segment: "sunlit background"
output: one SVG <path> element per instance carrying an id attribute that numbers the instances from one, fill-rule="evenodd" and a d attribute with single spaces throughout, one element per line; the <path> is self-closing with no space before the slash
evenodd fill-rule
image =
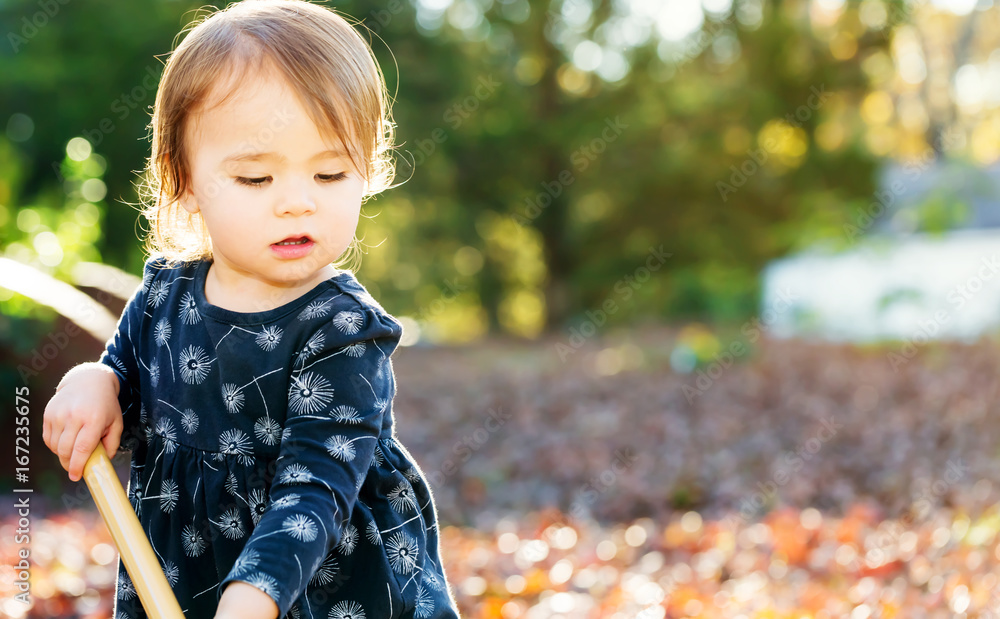
<path id="1" fill-rule="evenodd" d="M 1000 5 L 982 0 L 347 0 L 330 5 L 364 23 L 395 100 L 397 186 L 365 204 L 358 232 L 363 247 L 357 277 L 406 330 L 395 359 L 399 435 L 430 477 L 441 517 L 446 567 L 465 616 L 489 618 L 840 617 L 1000 617 L 998 394 L 1000 286 Z M 14 478 L 2 474 L 0 614 L 13 617 L 110 617 L 116 555 L 87 494 L 71 483 L 40 439 L 43 407 L 65 370 L 99 357 L 142 268 L 139 174 L 149 150 L 147 126 L 159 76 L 175 35 L 205 4 L 182 0 L 54 2 L 7 0 L 0 5 L 0 379 L 8 403 L 18 387 L 30 387 L 35 514 L 33 606 L 13 600 Z M 500 408 L 513 416 L 448 473 L 455 446 Z M 14 434 L 13 409 L 5 403 L 0 419 L 4 437 Z"/>

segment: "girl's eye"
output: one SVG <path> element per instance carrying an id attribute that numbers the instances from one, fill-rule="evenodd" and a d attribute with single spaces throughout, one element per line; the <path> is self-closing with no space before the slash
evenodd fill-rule
<path id="1" fill-rule="evenodd" d="M 346 173 L 342 172 L 340 173 L 330 175 L 318 174 L 317 177 L 321 180 L 325 182 L 334 182 L 346 179 Z"/>
<path id="2" fill-rule="evenodd" d="M 270 177 L 252 178 L 236 177 L 236 181 L 241 184 L 256 188 L 262 187 L 264 182 L 270 179 Z"/>
<path id="3" fill-rule="evenodd" d="M 256 178 L 236 177 L 235 180 L 240 184 L 255 188 L 261 188 L 265 182 L 271 179 L 270 175 L 265 177 Z M 318 174 L 317 178 L 324 182 L 337 182 L 345 179 L 347 175 L 343 172 L 335 174 Z"/>

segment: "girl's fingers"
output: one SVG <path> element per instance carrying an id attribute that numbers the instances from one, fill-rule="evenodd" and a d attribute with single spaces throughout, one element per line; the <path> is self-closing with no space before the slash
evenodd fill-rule
<path id="1" fill-rule="evenodd" d="M 63 425 L 55 423 L 50 424 L 49 438 L 46 444 L 53 453 L 58 456 L 59 442 L 62 434 L 65 429 Z"/>
<path id="2" fill-rule="evenodd" d="M 92 423 L 83 427 L 77 435 L 75 443 L 73 447 L 70 461 L 68 469 L 71 481 L 77 481 L 82 478 L 83 469 L 87 461 L 97 445 L 100 441 L 100 430 L 96 428 Z"/>
<path id="3" fill-rule="evenodd" d="M 76 442 L 76 438 L 81 426 L 80 422 L 72 420 L 67 420 L 66 424 L 63 428 L 58 438 L 57 451 L 61 466 L 68 471 L 73 449 Z"/>
<path id="4" fill-rule="evenodd" d="M 123 428 L 123 423 L 120 416 L 115 416 L 113 422 L 111 423 L 102 440 L 109 459 L 114 458 L 120 445 L 121 436 Z"/>

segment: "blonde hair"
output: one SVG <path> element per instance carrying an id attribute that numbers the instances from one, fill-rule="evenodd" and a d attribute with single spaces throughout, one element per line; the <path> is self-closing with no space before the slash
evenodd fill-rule
<path id="1" fill-rule="evenodd" d="M 315 124 L 328 135 L 336 135 L 354 165 L 369 184 L 362 201 L 390 187 L 395 172 L 392 157 L 394 127 L 384 77 L 368 44 L 350 24 L 334 10 L 302 0 L 243 0 L 195 19 L 182 31 L 191 30 L 169 57 L 161 78 L 151 119 L 152 143 L 140 189 L 143 200 L 142 213 L 150 224 L 144 249 L 152 256 L 161 256 L 172 262 L 212 258 L 211 240 L 200 213 L 191 214 L 180 205 L 180 199 L 190 187 L 191 175 L 184 136 L 193 114 L 197 113 L 221 75 L 230 75 L 229 90 L 218 103 L 230 98 L 247 72 L 276 69 L 302 101 Z M 359 249 L 356 236 L 342 259 L 333 264 L 338 267 L 348 262 L 351 251 Z M 353 137 L 349 145 L 343 136 Z"/>

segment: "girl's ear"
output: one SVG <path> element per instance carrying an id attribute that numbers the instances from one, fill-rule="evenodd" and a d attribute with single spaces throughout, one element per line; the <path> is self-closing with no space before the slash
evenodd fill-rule
<path id="1" fill-rule="evenodd" d="M 179 201 L 182 207 L 191 214 L 197 214 L 200 210 L 190 189 L 191 188 L 185 190 L 183 194 L 180 196 Z"/>

